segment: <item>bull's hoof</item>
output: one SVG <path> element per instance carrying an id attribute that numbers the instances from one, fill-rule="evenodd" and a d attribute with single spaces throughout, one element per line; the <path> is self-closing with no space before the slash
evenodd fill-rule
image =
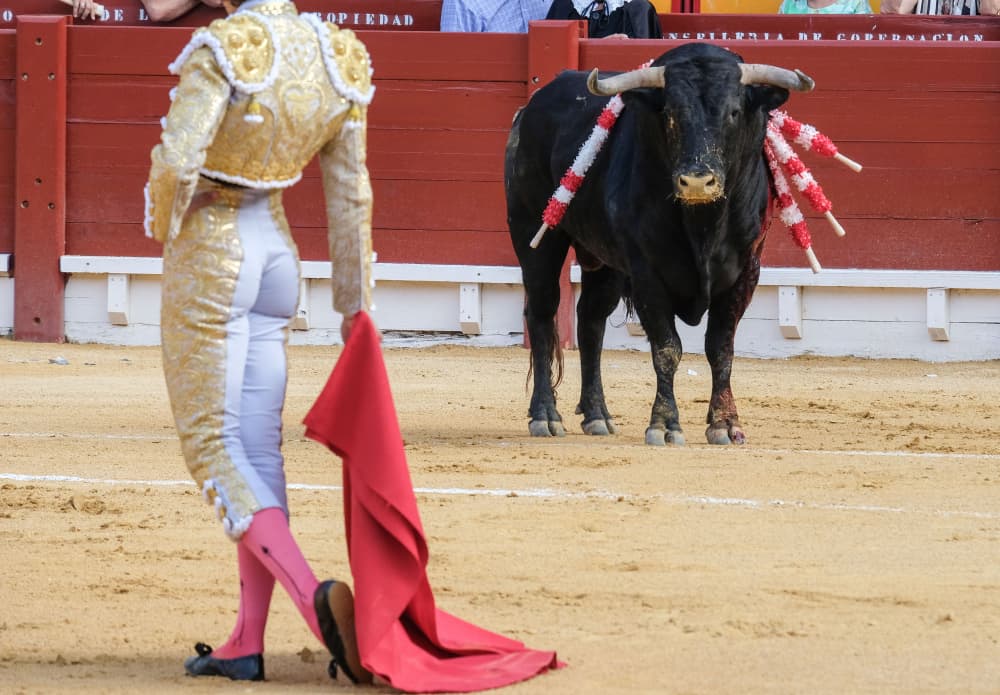
<path id="1" fill-rule="evenodd" d="M 685 442 L 683 433 L 679 430 L 673 430 L 667 431 L 662 429 L 650 427 L 646 429 L 645 440 L 646 444 L 652 446 L 664 446 L 668 443 L 678 446 L 684 446 Z"/>
<path id="2" fill-rule="evenodd" d="M 712 425 L 707 428 L 706 433 L 706 438 L 709 444 L 716 445 L 728 445 L 732 444 L 741 445 L 746 443 L 746 437 L 741 428 L 737 425 L 727 427 L 724 423 L 720 425 Z"/>
<path id="3" fill-rule="evenodd" d="M 728 432 L 725 427 L 709 427 L 706 431 L 706 437 L 709 444 L 714 445 L 729 445 L 731 442 Z"/>
<path id="4" fill-rule="evenodd" d="M 616 429 L 612 420 L 609 417 L 607 420 L 597 419 L 582 423 L 583 432 L 588 435 L 601 436 L 606 436 L 616 433 Z"/>
<path id="5" fill-rule="evenodd" d="M 559 437 L 563 437 L 566 433 L 562 423 L 558 421 L 551 421 L 533 420 L 529 422 L 529 432 L 531 436 L 538 437 L 547 437 L 552 436 Z"/>

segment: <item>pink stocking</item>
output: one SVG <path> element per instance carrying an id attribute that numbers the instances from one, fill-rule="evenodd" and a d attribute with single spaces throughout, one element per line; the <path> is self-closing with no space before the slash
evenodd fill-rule
<path id="1" fill-rule="evenodd" d="M 323 643 L 322 635 L 318 623 L 313 602 L 315 591 L 319 583 L 291 534 L 286 516 L 280 508 L 267 508 L 256 513 L 250 525 L 239 544 L 246 547 L 273 578 L 280 582 L 296 606 L 314 635 Z"/>
<path id="2" fill-rule="evenodd" d="M 268 570 L 241 541 L 237 546 L 240 586 L 240 605 L 236 624 L 227 642 L 222 646 L 213 650 L 213 656 L 217 658 L 231 659 L 249 655 L 262 653 L 264 649 L 264 633 L 275 580 Z"/>

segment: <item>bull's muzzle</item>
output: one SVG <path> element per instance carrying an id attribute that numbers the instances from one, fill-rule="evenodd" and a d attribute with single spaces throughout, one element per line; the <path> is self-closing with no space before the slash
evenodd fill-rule
<path id="1" fill-rule="evenodd" d="M 708 203 L 716 200 L 723 195 L 723 185 L 720 177 L 711 172 L 699 172 L 695 173 L 683 173 L 676 176 L 674 181 L 675 195 L 677 199 L 684 203 L 695 204 Z"/>

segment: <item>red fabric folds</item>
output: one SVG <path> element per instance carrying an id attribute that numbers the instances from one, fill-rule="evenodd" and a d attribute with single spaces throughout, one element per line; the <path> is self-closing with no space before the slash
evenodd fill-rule
<path id="1" fill-rule="evenodd" d="M 305 419 L 306 435 L 331 449 L 343 459 L 345 527 L 350 565 L 354 582 L 356 625 L 361 660 L 365 667 L 398 689 L 410 692 L 466 692 L 500 687 L 526 679 L 559 665 L 554 652 L 528 649 L 522 643 L 474 626 L 437 608 L 426 573 L 428 550 L 421 523 L 377 331 L 367 314 L 359 313 L 355 319 L 351 335 L 327 383 Z"/>

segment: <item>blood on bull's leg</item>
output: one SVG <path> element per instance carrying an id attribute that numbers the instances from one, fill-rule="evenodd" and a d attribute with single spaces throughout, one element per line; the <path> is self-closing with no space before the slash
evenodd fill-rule
<path id="1" fill-rule="evenodd" d="M 712 371 L 712 391 L 706 420 L 708 425 L 705 435 L 709 444 L 745 444 L 746 436 L 739 421 L 735 399 L 731 389 L 731 375 L 734 352 L 735 335 L 738 324 L 751 300 L 760 275 L 759 246 L 748 260 L 747 266 L 729 291 L 714 298 L 710 306 L 705 339 L 705 352 Z"/>

